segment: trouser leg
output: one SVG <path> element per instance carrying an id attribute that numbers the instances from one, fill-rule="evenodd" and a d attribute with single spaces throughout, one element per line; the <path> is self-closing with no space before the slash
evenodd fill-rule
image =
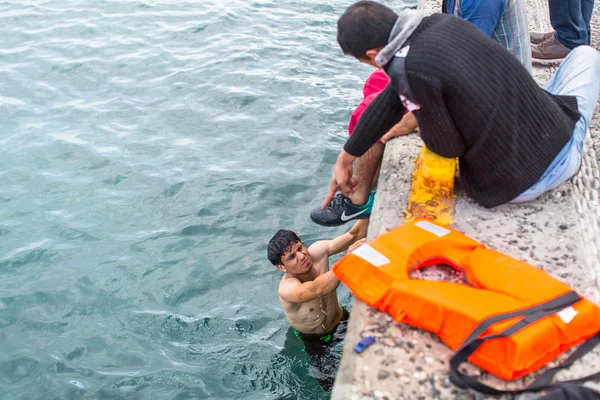
<path id="1" fill-rule="evenodd" d="M 600 88 L 600 53 L 588 46 L 580 46 L 573 50 L 564 60 L 548 83 L 545 89 L 550 93 L 557 95 L 572 96 L 576 97 L 581 118 L 576 122 L 572 135 L 572 140 L 566 145 L 565 155 L 560 157 L 560 162 L 554 161 L 538 182 L 515 199 L 511 201 L 516 203 L 533 200 L 543 193 L 558 186 L 575 175 L 580 167 L 583 156 L 583 148 L 585 136 L 588 130 L 596 105 Z"/>
<path id="2" fill-rule="evenodd" d="M 588 2 L 588 0 L 549 0 L 549 7 L 551 24 L 556 32 L 556 37 L 562 44 L 571 49 L 581 45 L 586 45 L 589 41 L 589 17 L 586 25 L 583 11 L 589 12 L 588 8 L 588 4 L 583 5 L 583 2 Z"/>

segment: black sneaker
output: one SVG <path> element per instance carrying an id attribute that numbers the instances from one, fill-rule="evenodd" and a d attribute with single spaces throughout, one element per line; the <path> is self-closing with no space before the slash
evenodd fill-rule
<path id="1" fill-rule="evenodd" d="M 342 225 L 349 221 L 357 219 L 365 219 L 370 216 L 376 190 L 372 190 L 368 200 L 365 205 L 359 206 L 354 205 L 348 197 L 339 194 L 334 197 L 327 208 L 323 209 L 319 208 L 314 210 L 309 214 L 312 221 L 320 225 L 329 227 Z"/>

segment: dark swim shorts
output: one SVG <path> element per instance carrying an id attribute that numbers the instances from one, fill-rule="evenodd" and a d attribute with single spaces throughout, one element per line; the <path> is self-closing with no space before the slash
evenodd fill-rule
<path id="1" fill-rule="evenodd" d="M 335 378 L 341 355 L 341 349 L 335 347 L 335 344 L 342 342 L 345 336 L 347 328 L 347 322 L 349 317 L 349 313 L 346 309 L 342 308 L 343 312 L 340 322 L 332 331 L 322 334 L 306 334 L 293 329 L 295 336 L 302 340 L 305 346 L 303 350 L 309 357 L 312 372 L 314 376 L 319 382 L 322 388 L 327 391 L 331 391 Z"/>

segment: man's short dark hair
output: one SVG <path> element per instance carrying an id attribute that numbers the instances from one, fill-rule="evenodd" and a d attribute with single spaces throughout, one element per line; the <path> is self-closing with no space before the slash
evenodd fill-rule
<path id="1" fill-rule="evenodd" d="M 301 242 L 298 236 L 293 232 L 289 230 L 280 229 L 273 237 L 270 241 L 268 245 L 268 249 L 267 253 L 269 261 L 275 266 L 282 264 L 281 260 L 281 256 L 292 248 L 292 246 L 299 242 Z"/>
<path id="2" fill-rule="evenodd" d="M 366 51 L 372 49 L 380 49 L 384 47 L 388 44 L 390 35 L 398 17 L 394 11 L 383 5 L 373 1 L 359 1 L 347 8 L 338 21 L 338 29 L 337 40 L 344 54 L 349 54 L 359 59 L 366 57 Z"/>

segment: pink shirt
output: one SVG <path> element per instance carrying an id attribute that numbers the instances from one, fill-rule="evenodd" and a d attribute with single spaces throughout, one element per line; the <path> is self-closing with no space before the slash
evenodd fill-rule
<path id="1" fill-rule="evenodd" d="M 390 80 L 383 70 L 377 69 L 369 76 L 365 82 L 363 89 L 363 94 L 364 98 L 363 100 L 352 113 L 349 123 L 348 128 L 349 135 L 351 136 L 356 125 L 362 114 L 368 106 L 387 85 Z"/>

